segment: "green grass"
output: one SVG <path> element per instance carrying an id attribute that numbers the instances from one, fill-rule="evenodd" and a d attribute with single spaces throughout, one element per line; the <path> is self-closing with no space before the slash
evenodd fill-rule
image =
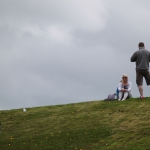
<path id="1" fill-rule="evenodd" d="M 50 106 L 31 108 L 27 108 L 27 112 L 23 112 L 22 109 L 0 111 L 0 120 L 1 124 L 0 135 L 0 150 L 45 150 L 43 149 L 52 150 L 113 150 L 118 149 L 135 150 L 146 150 L 150 149 L 150 98 L 145 98 L 144 100 L 140 100 L 136 99 L 130 99 L 122 102 L 114 101 L 104 102 L 106 101 L 96 101 L 73 104 Z"/>

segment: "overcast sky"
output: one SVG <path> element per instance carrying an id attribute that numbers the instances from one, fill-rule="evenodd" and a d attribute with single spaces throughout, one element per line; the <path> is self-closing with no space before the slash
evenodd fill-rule
<path id="1" fill-rule="evenodd" d="M 138 50 L 138 42 L 144 42 L 147 49 L 150 50 L 150 1 L 148 0 L 10 0 L 0 0 L 0 86 L 0 110 L 11 109 L 27 107 L 63 104 L 105 99 L 108 94 L 114 93 L 123 73 L 128 74 L 130 82 L 132 82 L 133 86 L 132 92 L 135 98 L 139 96 L 135 80 L 135 63 L 130 63 L 130 58 L 135 51 Z M 144 95 L 149 96 L 150 87 L 147 87 L 144 80 Z"/>

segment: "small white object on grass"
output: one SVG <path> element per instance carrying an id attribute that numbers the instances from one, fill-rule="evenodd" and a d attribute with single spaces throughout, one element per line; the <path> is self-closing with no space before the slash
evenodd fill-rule
<path id="1" fill-rule="evenodd" d="M 23 112 L 26 112 L 26 110 L 27 109 L 23 108 Z"/>

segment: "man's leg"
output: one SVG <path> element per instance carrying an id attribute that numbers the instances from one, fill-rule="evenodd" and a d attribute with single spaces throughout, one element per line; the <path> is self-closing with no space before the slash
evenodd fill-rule
<path id="1" fill-rule="evenodd" d="M 143 75 L 145 78 L 147 85 L 147 86 L 150 85 L 150 74 L 148 70 L 145 70 L 144 74 Z"/>
<path id="2" fill-rule="evenodd" d="M 138 85 L 139 92 L 141 97 L 144 97 L 143 92 L 143 86 L 141 84 L 139 87 Z"/>
<path id="3" fill-rule="evenodd" d="M 143 83 L 143 74 L 142 76 L 143 71 L 141 70 L 137 70 L 136 73 L 136 82 L 139 90 L 140 96 L 140 98 L 143 98 L 143 85 L 142 87 Z"/>

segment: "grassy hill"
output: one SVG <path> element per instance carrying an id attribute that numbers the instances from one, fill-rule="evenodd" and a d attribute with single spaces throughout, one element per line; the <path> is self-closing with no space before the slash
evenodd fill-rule
<path id="1" fill-rule="evenodd" d="M 85 102 L 81 103 L 53 106 L 40 107 L 32 108 L 27 108 L 27 112 L 23 112 L 22 109 L 2 111 L 0 111 L 0 120 L 1 124 L 0 135 L 0 150 L 47 150 L 104 150 L 127 149 L 125 150 L 134 149 L 150 149 L 150 98 L 145 98 L 144 100 L 132 99 L 121 102 L 115 101 L 110 102 L 100 101 Z"/>

